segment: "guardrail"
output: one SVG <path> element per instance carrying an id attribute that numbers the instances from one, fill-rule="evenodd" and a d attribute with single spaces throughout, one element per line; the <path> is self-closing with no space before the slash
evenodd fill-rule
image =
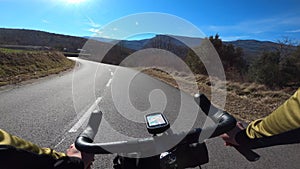
<path id="1" fill-rule="evenodd" d="M 73 57 L 86 56 L 90 56 L 91 54 L 78 53 L 74 53 L 64 52 L 62 53 L 67 57 Z"/>

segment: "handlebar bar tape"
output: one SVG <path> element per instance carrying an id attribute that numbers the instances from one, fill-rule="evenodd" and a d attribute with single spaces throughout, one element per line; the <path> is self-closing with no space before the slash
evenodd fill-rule
<path id="1" fill-rule="evenodd" d="M 97 110 L 96 110 L 94 111 L 93 111 L 89 119 L 88 125 L 84 131 L 82 132 L 80 136 L 83 136 L 91 139 L 92 140 L 93 140 L 98 131 L 102 118 L 102 112 Z"/>
<path id="2" fill-rule="evenodd" d="M 194 94 L 194 99 L 195 101 L 200 107 L 204 113 L 208 116 L 211 114 L 216 114 L 214 113 L 218 112 L 218 108 L 217 108 L 211 104 L 211 103 L 207 97 L 203 94 L 196 94 L 195 96 Z"/>
<path id="3" fill-rule="evenodd" d="M 208 98 L 203 94 L 196 94 L 194 97 L 195 102 L 197 103 L 204 113 L 208 116 L 216 123 L 217 123 L 217 127 L 211 137 L 215 137 L 227 132 L 228 131 L 232 129 L 236 126 L 236 122 L 237 122 L 235 118 L 226 112 L 219 109 L 212 105 Z"/>
<path id="4" fill-rule="evenodd" d="M 93 141 L 98 131 L 102 118 L 102 112 L 98 110 L 96 110 L 92 112 L 92 113 L 87 126 L 85 129 L 76 140 L 75 142 L 75 146 L 78 150 L 83 151 L 87 153 L 93 153 L 95 150 L 100 151 L 104 153 L 110 153 L 100 147 L 93 145 Z M 96 150 L 100 148 L 102 150 Z"/>

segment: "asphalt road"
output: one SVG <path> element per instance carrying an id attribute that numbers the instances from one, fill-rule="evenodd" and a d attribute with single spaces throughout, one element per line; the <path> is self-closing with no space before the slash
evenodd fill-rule
<path id="1" fill-rule="evenodd" d="M 142 122 L 144 114 L 148 112 L 159 111 L 165 110 L 166 114 L 175 130 L 181 131 L 187 128 L 202 126 L 204 123 L 204 116 L 196 113 L 198 109 L 197 105 L 193 102 L 193 98 L 186 94 L 181 92 L 174 88 L 150 77 L 129 69 L 120 67 L 113 66 L 77 59 L 77 67 L 72 71 L 55 76 L 40 79 L 24 85 L 12 86 L 0 91 L 0 128 L 4 129 L 14 134 L 38 144 L 42 146 L 51 147 L 63 152 L 75 139 L 83 129 L 92 110 L 99 109 L 103 112 L 103 119 L 95 141 L 97 142 L 114 141 L 127 139 L 148 137 L 146 129 Z M 209 152 L 210 162 L 201 167 L 206 168 L 255 168 L 259 169 L 266 168 L 280 169 L 282 168 L 295 169 L 300 168 L 300 144 L 279 146 L 255 150 L 261 156 L 260 160 L 253 162 L 249 162 L 234 149 L 230 147 L 224 147 L 221 138 L 214 138 L 206 141 Z M 115 155 L 97 155 L 94 168 L 112 168 L 112 159 Z M 177 121 L 179 116 L 181 120 Z"/>

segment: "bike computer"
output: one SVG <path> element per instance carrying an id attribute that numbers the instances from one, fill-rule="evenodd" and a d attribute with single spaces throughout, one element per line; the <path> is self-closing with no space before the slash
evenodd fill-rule
<path id="1" fill-rule="evenodd" d="M 145 118 L 148 132 L 151 134 L 158 134 L 162 133 L 171 127 L 166 117 L 161 113 L 157 112 L 158 113 L 151 113 L 146 115 Z"/>

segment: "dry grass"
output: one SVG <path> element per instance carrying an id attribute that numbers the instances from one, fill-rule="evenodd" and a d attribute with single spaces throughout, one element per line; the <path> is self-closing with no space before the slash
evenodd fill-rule
<path id="1" fill-rule="evenodd" d="M 241 83 L 228 81 L 224 82 L 227 88 L 224 89 L 220 88 L 211 82 L 207 76 L 201 75 L 195 75 L 196 81 L 200 92 L 210 97 L 212 87 L 217 88 L 221 90 L 227 91 L 227 95 L 225 108 L 229 113 L 233 114 L 237 118 L 249 122 L 255 119 L 265 117 L 279 106 L 293 94 L 297 90 L 289 88 L 282 89 L 272 90 L 263 85 L 252 83 Z M 181 89 L 188 93 L 192 95 L 194 94 L 191 88 L 191 81 L 193 78 L 185 73 L 173 71 L 171 74 L 169 74 L 156 68 L 143 68 L 143 71 L 145 73 L 177 88 L 179 87 L 176 81 L 185 84 Z M 218 106 L 218 103 L 214 103 L 214 104 Z M 142 68 L 138 68 L 140 71 Z"/>
<path id="2" fill-rule="evenodd" d="M 20 50 L 4 49 L 0 48 L 0 86 L 19 83 L 26 80 L 39 78 L 42 77 L 47 76 L 51 74 L 56 74 L 65 70 L 72 68 L 76 63 L 66 58 L 62 53 L 53 51 L 30 51 Z"/>

